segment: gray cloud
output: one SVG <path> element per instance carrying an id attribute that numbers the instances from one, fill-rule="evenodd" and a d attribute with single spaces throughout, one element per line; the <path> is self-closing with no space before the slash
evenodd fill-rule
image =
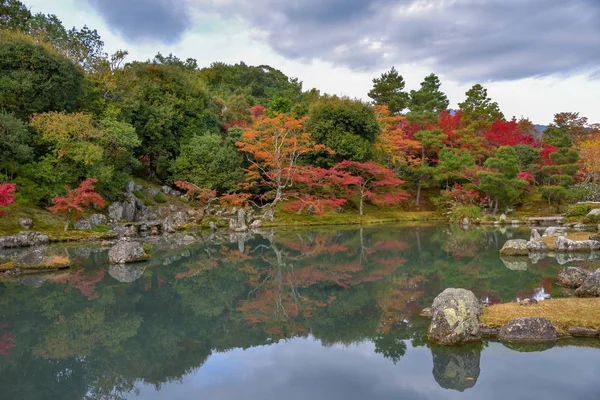
<path id="1" fill-rule="evenodd" d="M 190 26 L 191 22 L 188 13 L 182 1 L 162 0 L 87 0 L 90 5 L 99 12 L 108 24 L 127 39 L 138 42 L 151 40 L 166 43 L 176 42 Z"/>
<path id="2" fill-rule="evenodd" d="M 235 16 L 266 33 L 266 41 L 278 53 L 288 58 L 302 60 L 320 59 L 361 71 L 370 71 L 403 63 L 424 63 L 438 72 L 462 81 L 485 80 L 508 80 L 553 74 L 572 74 L 596 70 L 600 62 L 600 0 L 303 0 L 192 0 L 200 11 L 218 13 L 224 18 Z M 151 18 L 145 20 L 136 15 L 135 23 L 125 17 L 142 1 L 88 0 L 98 7 L 109 22 L 130 37 L 136 38 L 141 33 L 161 38 L 167 42 L 175 40 L 190 25 L 184 13 L 173 4 L 182 4 L 174 1 L 167 7 L 168 0 L 155 0 L 144 2 L 144 9 L 157 13 L 160 24 Z"/>

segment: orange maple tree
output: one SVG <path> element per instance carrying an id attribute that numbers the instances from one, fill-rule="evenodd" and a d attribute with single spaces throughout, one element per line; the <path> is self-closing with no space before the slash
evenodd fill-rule
<path id="1" fill-rule="evenodd" d="M 92 178 L 88 178 L 80 184 L 78 188 L 71 190 L 68 186 L 64 186 L 68 193 L 66 197 L 60 196 L 56 196 L 53 200 L 54 205 L 48 208 L 48 210 L 55 214 L 65 214 L 66 222 L 64 231 L 67 232 L 71 216 L 74 216 L 75 220 L 79 220 L 84 211 L 84 208 L 91 204 L 93 204 L 99 207 L 104 207 L 105 203 L 104 199 L 99 194 L 95 192 L 94 185 L 99 180 Z"/>

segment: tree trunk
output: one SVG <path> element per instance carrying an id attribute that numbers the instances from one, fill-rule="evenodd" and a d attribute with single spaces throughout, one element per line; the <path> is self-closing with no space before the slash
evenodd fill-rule
<path id="1" fill-rule="evenodd" d="M 499 204 L 499 200 L 497 199 L 496 198 L 495 203 L 493 214 L 496 215 L 498 212 Z"/>
<path id="2" fill-rule="evenodd" d="M 363 196 L 362 194 L 360 198 L 359 209 L 359 213 L 362 218 L 363 214 Z"/>
<path id="3" fill-rule="evenodd" d="M 422 182 L 422 178 L 419 178 L 417 190 L 416 201 L 416 206 L 418 207 L 420 206 L 421 192 Z"/>
<path id="4" fill-rule="evenodd" d="M 64 228 L 64 232 L 67 232 L 68 230 L 68 228 L 70 220 L 70 212 L 67 212 L 66 217 L 66 223 Z"/>

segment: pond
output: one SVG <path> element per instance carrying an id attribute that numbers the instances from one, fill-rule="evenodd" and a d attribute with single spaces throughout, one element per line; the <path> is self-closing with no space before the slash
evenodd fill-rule
<path id="1" fill-rule="evenodd" d="M 600 391 L 600 340 L 561 341 L 555 344 L 507 345 L 489 340 L 469 346 L 443 347 L 430 345 L 425 336 L 429 321 L 417 316 L 445 287 L 470 288 L 484 302 L 491 304 L 527 297 L 545 298 L 570 295 L 554 283 L 558 271 L 569 263 L 595 268 L 596 260 L 577 261 L 551 258 L 533 259 L 499 259 L 499 249 L 507 239 L 529 237 L 527 229 L 460 229 L 454 226 L 383 225 L 370 227 L 283 229 L 243 235 L 204 235 L 191 245 L 180 239 L 154 240 L 150 262 L 120 267 L 107 265 L 107 251 L 98 245 L 57 247 L 53 251 L 66 252 L 77 266 L 67 272 L 30 276 L 0 283 L 0 399 L 359 399 L 396 398 L 409 399 L 532 399 L 596 399 Z"/>

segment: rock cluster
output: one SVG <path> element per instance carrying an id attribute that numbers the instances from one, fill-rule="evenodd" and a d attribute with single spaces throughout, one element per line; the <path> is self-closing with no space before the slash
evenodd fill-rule
<path id="1" fill-rule="evenodd" d="M 25 231 L 13 236 L 0 237 L 0 248 L 10 248 L 25 247 L 45 245 L 49 243 L 49 238 L 46 234 Z"/>
<path id="2" fill-rule="evenodd" d="M 578 241 L 568 239 L 563 236 L 559 236 L 556 240 L 554 246 L 554 252 L 587 252 L 596 251 L 600 250 L 600 242 L 592 240 Z"/>

